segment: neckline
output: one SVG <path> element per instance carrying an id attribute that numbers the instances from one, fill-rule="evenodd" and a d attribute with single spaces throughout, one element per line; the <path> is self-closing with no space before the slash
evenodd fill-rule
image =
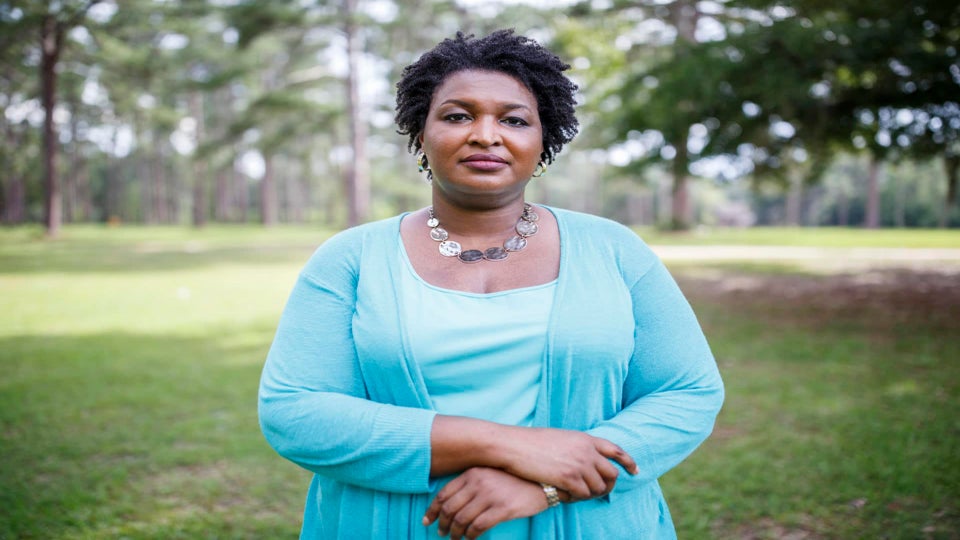
<path id="1" fill-rule="evenodd" d="M 546 210 L 551 213 L 556 221 L 560 247 L 559 265 L 557 277 L 545 283 L 487 293 L 480 293 L 448 288 L 432 284 L 424 279 L 414 268 L 409 256 L 401 234 L 401 224 L 412 212 L 404 212 L 399 215 L 396 227 L 396 237 L 403 265 L 417 281 L 434 290 L 441 292 L 461 295 L 469 297 L 486 298 L 534 290 L 557 285 L 565 273 L 566 261 L 565 236 L 560 218 L 554 208 L 539 203 L 537 206 Z"/>

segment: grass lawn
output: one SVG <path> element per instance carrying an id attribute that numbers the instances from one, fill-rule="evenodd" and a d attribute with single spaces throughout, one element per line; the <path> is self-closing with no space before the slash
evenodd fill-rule
<path id="1" fill-rule="evenodd" d="M 67 226 L 62 241 L 43 240 L 36 229 L 0 229 L 0 539 L 296 538 L 308 475 L 275 455 L 262 439 L 256 420 L 256 390 L 260 369 L 283 303 L 301 265 L 328 233 L 304 228 L 215 227 L 198 232 L 185 229 L 134 227 L 114 229 Z M 960 316 L 960 275 L 920 274 L 888 269 L 866 275 L 808 275 L 773 267 L 724 264 L 708 272 L 691 272 L 689 262 L 675 269 L 702 321 L 725 376 L 728 398 L 713 438 L 662 481 L 682 539 L 843 538 L 960 539 Z M 827 230 L 823 246 L 900 246 L 907 235 Z M 957 233 L 911 232 L 908 246 L 960 247 Z M 775 235 L 762 229 L 754 234 L 718 232 L 703 242 L 771 244 Z M 818 245 L 807 231 L 791 245 Z M 655 236 L 650 241 L 694 242 L 674 235 Z"/>
<path id="2" fill-rule="evenodd" d="M 812 228 L 796 227 L 714 228 L 709 227 L 683 232 L 674 232 L 645 228 L 637 230 L 649 244 L 690 245 L 743 245 L 766 246 L 794 246 L 836 248 L 960 248 L 960 233 L 955 229 L 889 229 L 867 230 L 861 228 L 829 227 Z"/>
<path id="3" fill-rule="evenodd" d="M 790 539 L 960 539 L 960 294 L 960 274 L 921 273 L 892 270 L 829 276 L 740 271 L 725 266 L 726 273 L 707 278 L 680 276 L 681 285 L 693 302 L 720 364 L 728 395 L 713 436 L 693 456 L 661 481 L 676 518 L 681 538 Z"/>

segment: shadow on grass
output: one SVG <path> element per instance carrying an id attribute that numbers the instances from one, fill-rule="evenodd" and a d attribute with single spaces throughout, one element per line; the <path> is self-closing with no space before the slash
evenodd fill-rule
<path id="1" fill-rule="evenodd" d="M 304 473 L 275 455 L 260 435 L 256 413 L 256 394 L 260 369 L 270 337 L 268 329 L 247 331 L 242 339 L 231 340 L 230 334 L 218 341 L 188 337 L 108 333 L 80 336 L 31 336 L 0 339 L 0 451 L 0 538 L 267 538 L 296 537 L 306 479 Z"/>

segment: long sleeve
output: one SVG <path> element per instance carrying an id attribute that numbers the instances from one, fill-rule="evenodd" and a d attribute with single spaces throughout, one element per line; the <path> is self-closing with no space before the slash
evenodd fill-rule
<path id="1" fill-rule="evenodd" d="M 415 493 L 428 491 L 430 459 L 430 430 L 435 413 L 429 410 L 378 403 L 368 399 L 352 332 L 363 237 L 361 233 L 351 230 L 330 239 L 315 253 L 297 280 L 283 313 L 261 377 L 259 396 L 259 411 L 261 428 L 267 440 L 280 455 L 309 470 L 344 483 L 386 491 Z"/>
<path id="2" fill-rule="evenodd" d="M 639 472 L 636 476 L 621 475 L 617 491 L 628 490 L 656 479 L 686 458 L 710 433 L 724 397 L 723 385 L 715 361 L 692 309 L 666 268 L 657 260 L 640 275 L 630 288 L 635 323 L 634 350 L 623 387 L 623 408 L 618 414 L 589 430 L 590 434 L 610 440 L 625 449 L 639 464 Z M 638 241 L 638 252 L 649 252 L 648 248 Z"/>

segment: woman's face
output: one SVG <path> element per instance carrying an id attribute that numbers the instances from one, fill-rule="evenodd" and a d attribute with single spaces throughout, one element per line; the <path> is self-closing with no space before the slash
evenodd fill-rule
<path id="1" fill-rule="evenodd" d="M 453 201 L 468 205 L 510 200 L 521 194 L 535 169 L 543 150 L 542 131 L 536 98 L 522 83 L 510 75 L 493 71 L 466 70 L 451 74 L 438 86 L 432 98 L 421 139 L 422 148 L 428 159 L 435 188 Z"/>

